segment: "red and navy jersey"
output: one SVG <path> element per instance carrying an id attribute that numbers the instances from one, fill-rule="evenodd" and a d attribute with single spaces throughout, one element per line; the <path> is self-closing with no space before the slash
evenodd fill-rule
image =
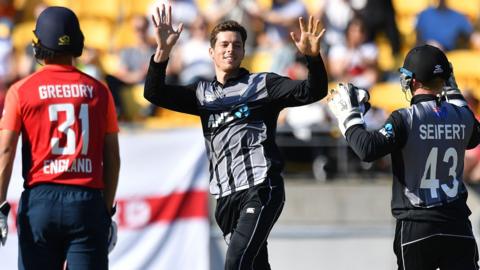
<path id="1" fill-rule="evenodd" d="M 3 115 L 0 124 L 1 129 L 21 132 L 22 140 L 23 175 L 26 188 L 43 183 L 51 183 L 82 186 L 103 189 L 103 164 L 104 138 L 107 133 L 114 133 L 119 132 L 113 99 L 107 86 L 72 66 L 58 65 L 47 65 L 35 73 L 11 86 L 7 94 Z"/>

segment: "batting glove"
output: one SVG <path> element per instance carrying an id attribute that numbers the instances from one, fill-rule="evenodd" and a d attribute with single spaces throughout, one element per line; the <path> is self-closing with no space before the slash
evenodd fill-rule
<path id="1" fill-rule="evenodd" d="M 118 227 L 116 223 L 112 217 L 109 230 L 108 241 L 108 253 L 110 253 L 114 248 L 116 246 L 117 240 Z M 116 202 L 115 204 L 112 208 L 111 213 L 111 218 L 116 212 Z"/>
<path id="2" fill-rule="evenodd" d="M 108 246 L 108 252 L 110 253 L 114 248 L 116 246 L 117 240 L 118 227 L 115 221 L 113 220 L 112 219 L 111 224 L 109 229 Z"/>
<path id="3" fill-rule="evenodd" d="M 452 71 L 448 80 L 446 81 L 446 85 L 443 90 L 443 95 L 444 95 L 447 102 L 461 107 L 466 106 L 467 106 L 467 103 L 460 90 L 458 87 L 453 71 L 453 67 L 451 63 L 450 62 L 450 66 Z"/>
<path id="4" fill-rule="evenodd" d="M 364 102 L 368 100 L 368 91 L 366 95 L 362 94 L 361 98 L 359 95 L 358 88 L 357 88 L 351 84 L 347 84 L 339 83 L 336 88 L 331 90 L 328 99 L 328 105 L 330 109 L 337 119 L 340 131 L 344 136 L 347 129 L 352 126 L 360 124 L 363 125 L 365 124 L 360 106 L 359 99 Z"/>
<path id="5" fill-rule="evenodd" d="M 8 234 L 8 221 L 7 223 L 8 215 L 10 210 L 10 206 L 8 202 L 6 201 L 0 205 L 0 241 L 2 246 L 4 246 L 6 242 Z"/>

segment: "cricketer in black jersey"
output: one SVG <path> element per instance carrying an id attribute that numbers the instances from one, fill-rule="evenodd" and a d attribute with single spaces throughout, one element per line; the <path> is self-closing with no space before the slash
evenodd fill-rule
<path id="1" fill-rule="evenodd" d="M 246 38 L 246 31 L 242 26 L 233 21 L 222 22 L 212 29 L 210 55 L 214 61 L 216 76 L 213 81 L 205 81 L 185 86 L 165 85 L 165 75 L 169 53 L 175 42 L 169 43 L 172 39 L 178 38 L 181 28 L 175 32 L 169 23 L 169 14 L 163 9 L 157 13 L 160 22 L 153 21 L 157 31 L 157 53 L 152 57 L 145 84 L 144 97 L 155 105 L 176 111 L 200 116 L 209 161 L 210 181 L 210 192 L 218 199 L 215 216 L 229 246 L 227 250 L 225 269 L 269 269 L 267 246 L 267 238 L 272 227 L 282 211 L 285 198 L 283 180 L 281 174 L 283 163 L 275 141 L 276 124 L 279 112 L 285 107 L 304 105 L 320 100 L 327 94 L 327 75 L 320 53 L 320 38 L 323 34 L 317 22 L 311 16 L 308 27 L 300 18 L 301 38 L 293 37 L 300 52 L 306 56 L 309 73 L 308 79 L 304 81 L 297 81 L 272 73 L 252 73 L 240 67 L 244 54 L 244 45 Z"/>
<path id="2" fill-rule="evenodd" d="M 463 182 L 463 165 L 465 150 L 475 147 L 479 142 L 479 124 L 468 107 L 456 85 L 451 86 L 453 75 L 451 66 L 443 52 L 433 46 L 425 45 L 414 48 L 410 51 L 401 70 L 402 87 L 413 94 L 410 107 L 394 111 L 380 130 L 367 132 L 364 125 L 356 123 L 346 128 L 345 137 L 348 143 L 357 155 L 364 161 L 372 161 L 391 153 L 393 176 L 391 211 L 397 222 L 394 245 L 394 250 L 397 256 L 398 269 L 407 270 L 434 270 L 438 269 L 463 270 L 477 269 L 478 253 L 469 217 L 471 213 L 466 203 L 467 191 Z"/>

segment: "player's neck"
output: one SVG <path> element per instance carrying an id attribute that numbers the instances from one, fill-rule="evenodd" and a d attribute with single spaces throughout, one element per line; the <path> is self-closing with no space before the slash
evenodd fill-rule
<path id="1" fill-rule="evenodd" d="M 421 88 L 417 88 L 414 93 L 414 95 L 419 95 L 423 94 L 430 95 L 437 95 L 438 93 L 438 91 L 436 91 L 429 89 Z"/>
<path id="2" fill-rule="evenodd" d="M 48 58 L 44 60 L 45 65 L 73 65 L 74 63 L 74 59 L 72 56 L 66 55 L 62 55 L 64 56 L 57 56 L 53 58 Z"/>
<path id="3" fill-rule="evenodd" d="M 239 68 L 235 68 L 237 69 L 227 71 L 221 70 L 216 69 L 216 80 L 223 85 L 227 82 L 226 81 L 237 76 L 239 72 L 240 69 Z"/>

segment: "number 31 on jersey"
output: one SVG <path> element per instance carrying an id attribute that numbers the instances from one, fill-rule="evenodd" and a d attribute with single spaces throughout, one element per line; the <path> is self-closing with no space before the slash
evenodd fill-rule
<path id="1" fill-rule="evenodd" d="M 63 147 L 59 146 L 60 138 L 56 137 L 52 137 L 50 142 L 52 154 L 61 155 L 71 155 L 75 153 L 77 143 L 77 139 L 82 140 L 82 147 L 81 154 L 85 156 L 88 152 L 89 136 L 89 123 L 88 104 L 81 104 L 79 116 L 79 120 L 81 121 L 81 132 L 78 139 L 75 131 L 72 128 L 76 121 L 74 105 L 69 103 L 62 104 L 53 104 L 48 107 L 49 111 L 49 121 L 58 121 L 58 116 L 60 112 L 64 112 L 66 116 L 65 121 L 58 124 L 57 130 L 66 135 L 66 145 Z"/>

